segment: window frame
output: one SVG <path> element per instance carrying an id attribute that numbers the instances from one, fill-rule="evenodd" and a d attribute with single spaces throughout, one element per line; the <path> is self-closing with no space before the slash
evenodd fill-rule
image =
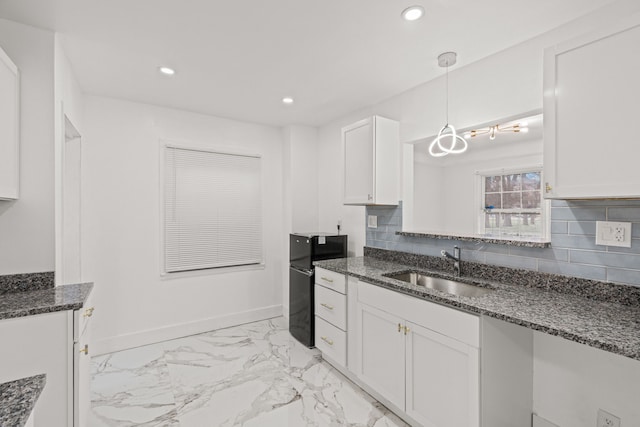
<path id="1" fill-rule="evenodd" d="M 159 202 L 158 207 L 160 212 L 158 229 L 159 233 L 159 275 L 162 280 L 167 280 L 188 277 L 216 275 L 239 271 L 258 270 L 265 270 L 265 232 L 264 221 L 265 215 L 264 192 L 264 168 L 262 162 L 264 156 L 254 151 L 240 149 L 234 146 L 205 144 L 164 139 L 160 139 L 158 147 L 159 181 L 158 180 Z M 260 191 L 261 203 L 260 207 L 261 221 L 261 262 L 253 264 L 215 267 L 194 270 L 176 271 L 167 271 L 165 260 L 165 246 L 166 242 L 165 235 L 165 173 L 167 148 L 191 150 L 230 155 L 255 157 L 260 159 L 261 167 Z"/>
<path id="2" fill-rule="evenodd" d="M 550 234 L 550 202 L 544 196 L 543 186 L 544 180 L 544 170 L 542 164 L 533 165 L 476 171 L 476 189 L 475 193 L 476 197 L 475 205 L 477 210 L 477 215 L 476 231 L 480 236 L 495 237 L 499 239 L 542 241 L 548 241 Z M 495 209 L 490 212 L 497 214 L 521 214 L 534 211 L 540 213 L 541 229 L 540 234 L 487 234 L 485 226 L 485 219 L 488 212 L 484 207 L 485 195 L 485 178 L 491 176 L 503 176 L 507 175 L 528 173 L 530 172 L 540 173 L 540 208 L 505 208 Z M 501 189 L 500 194 L 506 193 Z"/>

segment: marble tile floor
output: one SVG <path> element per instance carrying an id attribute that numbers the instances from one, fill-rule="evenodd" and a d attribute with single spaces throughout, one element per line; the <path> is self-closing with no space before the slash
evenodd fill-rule
<path id="1" fill-rule="evenodd" d="M 96 357 L 92 359 L 92 370 L 90 427 L 115 426 L 149 426 L 216 427 L 221 426 L 274 427 L 322 426 L 377 427 L 408 426 L 404 422 L 321 359 L 317 351 L 307 349 L 290 336 L 283 318 L 276 318 Z"/>

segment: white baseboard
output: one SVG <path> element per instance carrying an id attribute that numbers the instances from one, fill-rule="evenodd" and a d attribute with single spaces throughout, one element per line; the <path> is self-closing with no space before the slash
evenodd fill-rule
<path id="1" fill-rule="evenodd" d="M 103 339 L 95 341 L 93 344 L 92 356 L 100 355 L 156 343 L 178 338 L 197 334 L 228 327 L 272 318 L 282 316 L 283 312 L 283 305 L 274 305 L 266 307 L 215 317 L 189 322 L 161 327 Z"/>
<path id="2" fill-rule="evenodd" d="M 555 424 L 554 424 L 547 420 L 540 417 L 536 414 L 532 414 L 533 427 L 559 427 Z"/>

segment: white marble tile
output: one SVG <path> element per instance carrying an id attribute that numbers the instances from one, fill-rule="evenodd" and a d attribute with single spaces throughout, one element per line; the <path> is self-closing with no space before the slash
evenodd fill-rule
<path id="1" fill-rule="evenodd" d="M 187 427 L 225 427 L 238 426 L 257 427 L 318 426 L 383 427 L 406 426 L 401 420 L 348 380 L 320 358 L 318 350 L 307 349 L 290 336 L 283 318 L 277 318 L 179 339 L 93 359 L 92 394 L 95 426 L 161 425 Z"/>
<path id="2" fill-rule="evenodd" d="M 167 426 L 178 425 L 174 397 L 162 347 L 158 345 L 152 345 L 98 357 L 92 359 L 92 372 L 91 395 L 92 403 L 91 426 Z"/>

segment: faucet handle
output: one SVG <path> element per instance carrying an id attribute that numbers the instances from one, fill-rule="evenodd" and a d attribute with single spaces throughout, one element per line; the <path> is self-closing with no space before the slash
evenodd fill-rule
<path id="1" fill-rule="evenodd" d="M 444 250 L 441 250 L 441 255 L 446 257 L 446 250 L 442 249 Z"/>

